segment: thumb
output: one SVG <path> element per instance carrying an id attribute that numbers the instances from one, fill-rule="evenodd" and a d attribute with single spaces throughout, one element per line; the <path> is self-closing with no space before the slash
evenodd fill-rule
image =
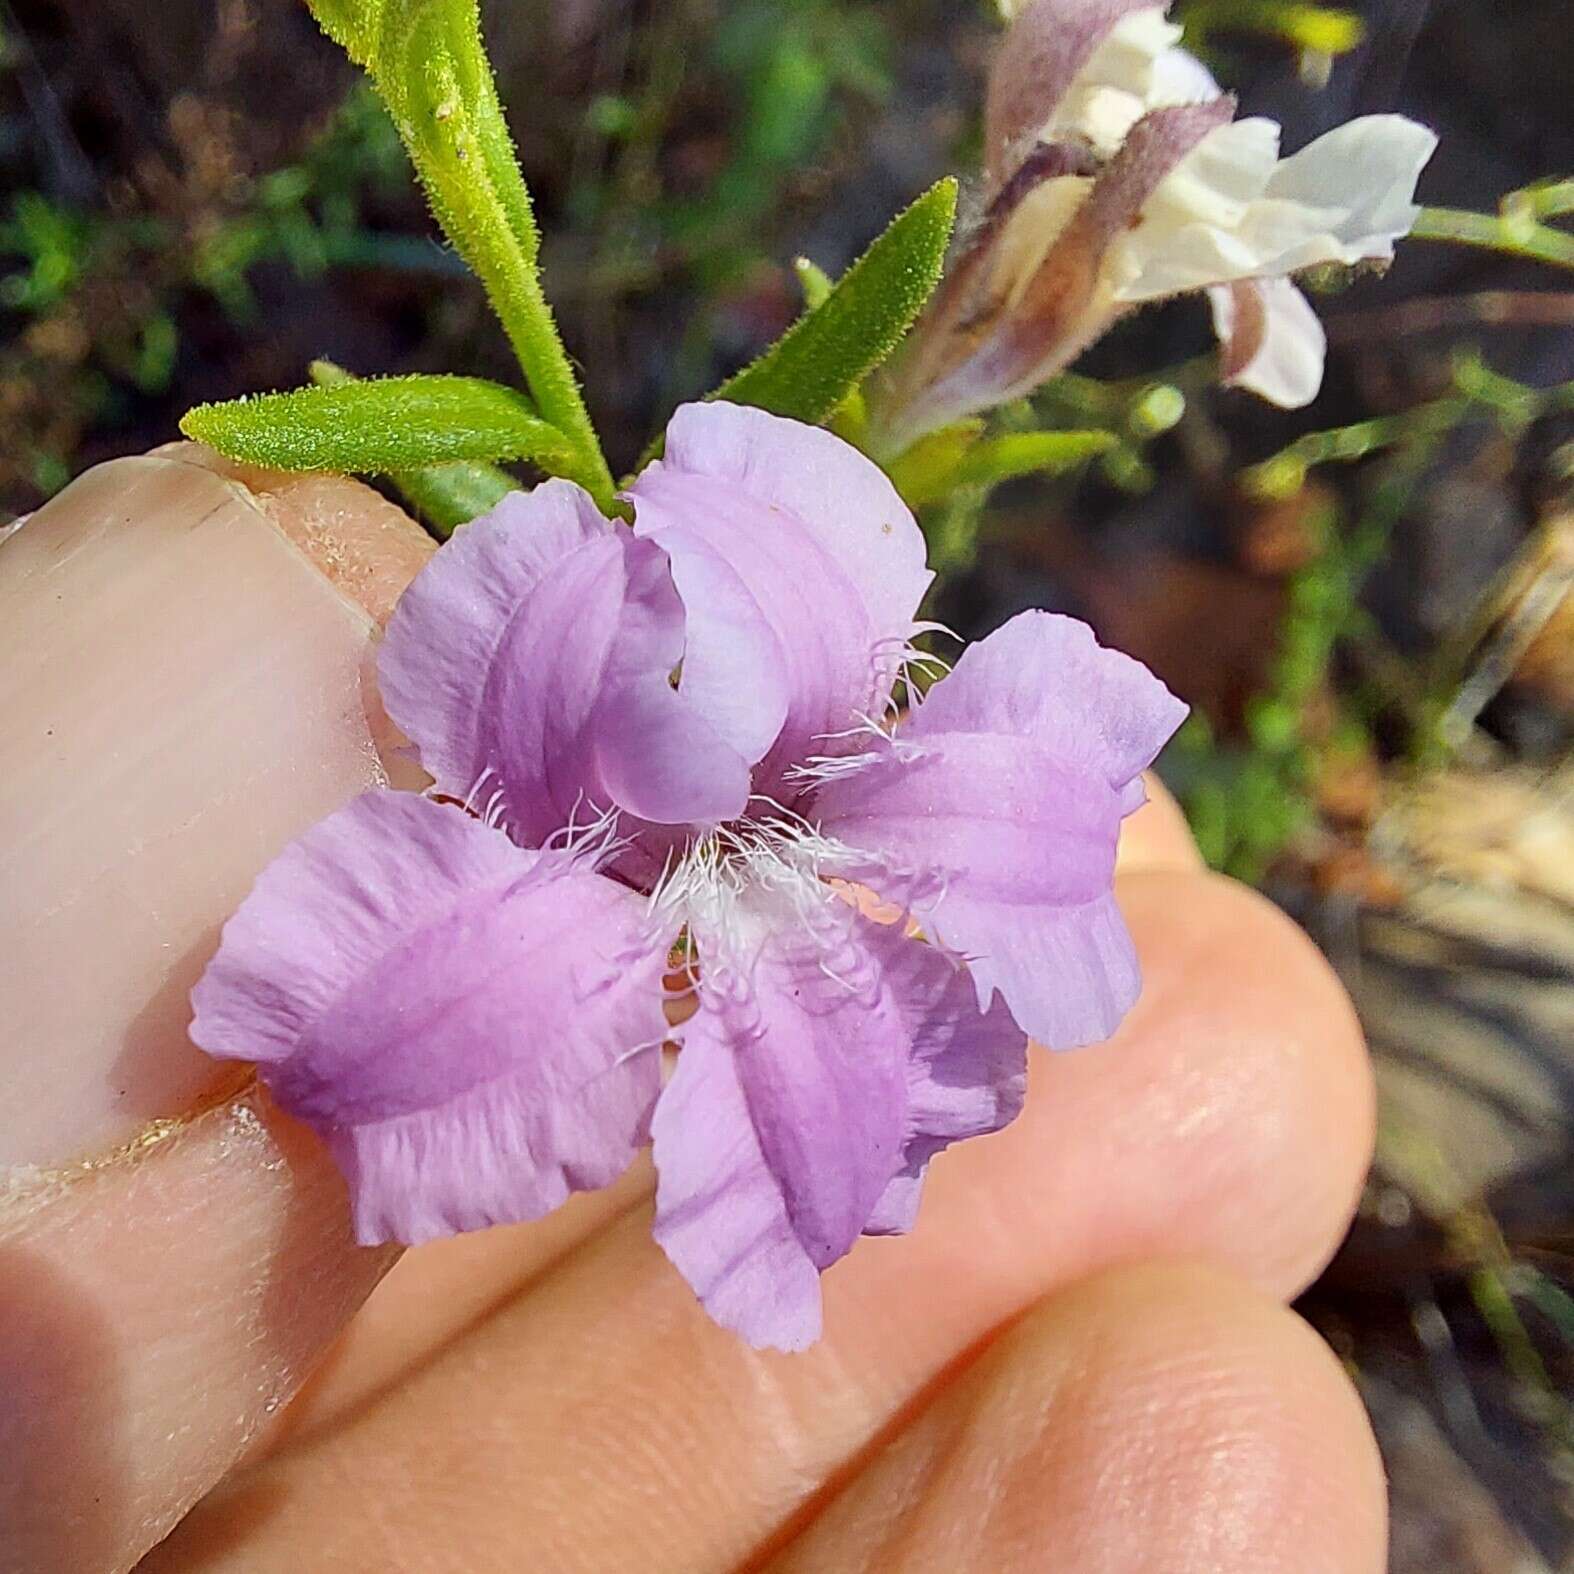
<path id="1" fill-rule="evenodd" d="M 369 679 L 376 628 L 431 548 L 396 508 L 355 482 L 238 472 L 202 450 L 183 445 L 91 470 L 0 544 L 0 907 L 0 990 L 10 1031 L 0 1074 L 0 1537 L 9 1569 L 90 1573 L 129 1568 L 239 1456 L 387 1269 L 391 1254 L 353 1246 L 342 1184 L 321 1149 L 195 1050 L 186 1037 L 187 994 L 214 946 L 219 925 L 281 845 L 363 788 L 388 780 L 394 740 Z"/>

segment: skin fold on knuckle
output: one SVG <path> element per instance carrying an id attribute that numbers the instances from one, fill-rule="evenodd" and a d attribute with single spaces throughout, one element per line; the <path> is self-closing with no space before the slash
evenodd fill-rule
<path id="1" fill-rule="evenodd" d="M 126 1569 L 242 1456 L 290 1396 L 396 1254 L 356 1249 L 349 1237 L 342 1182 L 308 1134 L 279 1119 L 255 1089 L 65 1179 L 44 1178 L 32 1192 L 12 1197 L 0 1238 L 0 1541 L 18 1574 Z"/>

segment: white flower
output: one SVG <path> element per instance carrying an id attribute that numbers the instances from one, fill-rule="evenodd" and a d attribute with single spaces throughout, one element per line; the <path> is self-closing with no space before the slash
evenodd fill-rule
<path id="1" fill-rule="evenodd" d="M 1415 183 L 1438 140 L 1431 131 L 1399 115 L 1366 116 L 1332 130 L 1289 158 L 1278 158 L 1279 126 L 1261 117 L 1238 121 L 1212 130 L 1174 165 L 1142 208 L 1138 224 L 1113 242 L 1103 265 L 1117 299 L 1140 301 L 1242 280 L 1281 277 L 1316 265 L 1391 259 L 1395 241 L 1410 230 L 1419 211 L 1412 201 Z"/>
<path id="2" fill-rule="evenodd" d="M 1414 184 L 1437 143 L 1433 132 L 1399 115 L 1370 115 L 1338 127 L 1286 159 L 1279 156 L 1280 127 L 1265 118 L 1234 120 L 1234 105 L 1200 63 L 1177 45 L 1181 32 L 1159 7 L 1122 0 L 1033 0 L 1020 7 L 992 76 L 986 115 L 987 213 L 938 294 L 904 359 L 882 419 L 892 448 L 944 424 L 1033 391 L 1136 305 L 1186 292 L 1208 291 L 1223 352 L 1223 379 L 1291 408 L 1311 401 L 1320 387 L 1325 343 L 1322 327 L 1290 276 L 1319 264 L 1387 261 L 1416 218 Z"/>

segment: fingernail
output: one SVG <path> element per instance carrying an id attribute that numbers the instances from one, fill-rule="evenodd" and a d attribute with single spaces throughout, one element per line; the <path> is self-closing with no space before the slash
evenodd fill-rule
<path id="1" fill-rule="evenodd" d="M 356 484 L 324 478 L 244 485 L 189 447 L 103 464 L 81 477 L 0 544 L 0 914 L 0 1000 L 5 1001 L 6 1057 L 0 1072 L 0 1165 L 58 1167 L 132 1142 L 150 1121 L 189 1111 L 229 1075 L 188 1042 L 189 992 L 215 945 L 218 929 L 263 866 L 295 835 L 363 789 L 388 780 L 392 741 L 370 677 L 377 623 L 425 556 L 424 537 L 390 505 Z"/>

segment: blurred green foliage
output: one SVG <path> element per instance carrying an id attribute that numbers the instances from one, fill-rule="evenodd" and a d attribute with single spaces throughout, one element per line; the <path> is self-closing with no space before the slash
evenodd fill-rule
<path id="1" fill-rule="evenodd" d="M 690 269 L 704 296 L 722 290 L 758 259 L 762 220 L 780 201 L 784 187 L 823 157 L 849 101 L 882 102 L 890 91 L 891 28 L 885 8 L 865 0 L 744 0 L 728 5 L 709 27 L 682 1 L 662 8 L 638 41 L 637 88 L 633 93 L 601 96 L 591 105 L 587 126 L 614 151 L 602 174 L 579 181 L 572 194 L 574 217 L 600 231 L 599 284 L 616 291 L 648 280 L 654 267 Z M 676 189 L 663 175 L 659 156 L 696 77 L 712 83 L 727 107 L 716 167 L 696 190 Z"/>
<path id="2" fill-rule="evenodd" d="M 191 297 L 208 297 L 239 330 L 261 324 L 254 280 L 258 267 L 275 263 L 308 280 L 345 264 L 452 277 L 458 263 L 422 237 L 375 232 L 362 217 L 369 198 L 406 189 L 409 169 L 387 115 L 369 89 L 351 91 L 300 160 L 251 179 L 235 179 L 232 191 L 165 212 L 68 205 L 32 190 L 17 192 L 0 224 L 0 387 L 6 393 L 7 440 L 0 458 L 0 500 L 13 493 L 27 507 L 26 488 L 45 497 L 69 479 L 86 432 L 119 424 L 139 399 L 156 399 L 171 389 L 183 351 L 181 333 Z"/>
<path id="3" fill-rule="evenodd" d="M 1404 756 L 1414 768 L 1437 766 L 1455 745 L 1442 726 L 1462 677 L 1454 652 L 1444 648 L 1428 663 L 1407 662 L 1390 649 L 1362 598 L 1368 577 L 1389 549 L 1392 532 L 1443 441 L 1465 423 L 1489 422 L 1513 440 L 1543 415 L 1574 409 L 1574 382 L 1539 390 L 1496 373 L 1468 346 L 1455 352 L 1450 393 L 1397 415 L 1307 434 L 1241 474 L 1248 495 L 1286 502 L 1305 496 L 1309 475 L 1319 466 L 1372 460 L 1376 465 L 1353 520 L 1331 493 L 1321 494 L 1301 514 L 1316 547 L 1309 563 L 1290 576 L 1277 646 L 1264 688 L 1248 702 L 1244 739 L 1221 741 L 1207 716 L 1194 714 L 1167 752 L 1162 765 L 1177 789 L 1209 864 L 1250 882 L 1259 882 L 1277 856 L 1313 819 L 1320 770 L 1371 750 L 1371 725 L 1380 717 L 1398 721 Z M 1357 683 L 1335 681 L 1333 662 L 1342 645 L 1362 651 L 1364 679 Z M 1332 701 L 1335 714 L 1309 727 L 1308 711 L 1321 701 Z"/>
<path id="4" fill-rule="evenodd" d="M 438 250 L 423 239 L 377 233 L 366 226 L 362 211 L 369 193 L 402 190 L 409 180 L 408 163 L 388 113 L 368 85 L 357 82 L 301 161 L 267 173 L 255 181 L 249 201 L 203 230 L 191 258 L 191 282 L 210 293 L 238 323 L 255 323 L 258 306 L 249 276 L 259 264 L 282 261 L 303 278 L 318 277 L 334 266 L 365 266 L 433 272 L 450 271 Z M 155 238 L 154 244 L 169 244 L 166 235 Z"/>

